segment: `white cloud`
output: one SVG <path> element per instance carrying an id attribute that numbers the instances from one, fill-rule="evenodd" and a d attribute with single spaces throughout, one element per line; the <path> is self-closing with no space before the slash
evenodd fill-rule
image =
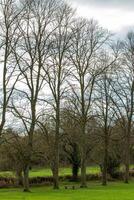
<path id="1" fill-rule="evenodd" d="M 86 1 L 88 0 L 81 1 L 83 0 L 68 0 L 72 5 L 73 7 L 77 8 L 77 14 L 80 16 L 85 17 L 90 19 L 93 18 L 99 22 L 104 28 L 108 28 L 110 30 L 114 32 L 118 32 L 118 33 L 127 31 L 126 30 L 126 27 L 134 27 L 134 20 L 133 22 L 134 17 L 134 13 L 132 9 L 128 9 L 129 5 L 130 7 L 131 0 L 129 0 L 127 5 L 126 1 L 122 1 L 125 3 L 121 6 L 119 6 L 119 2 L 115 7 L 117 1 L 110 1 L 114 3 L 113 4 L 108 3 L 104 0 L 97 0 L 93 1 L 95 2 L 94 4 L 90 4 L 89 2 L 93 2 L 92 0 Z M 83 5 L 82 2 L 87 2 L 87 3 Z M 105 2 L 107 6 L 103 6 L 105 5 Z M 127 6 L 125 10 L 125 5 Z M 134 5 L 134 0 L 133 3 L 132 5 Z M 102 5 L 100 4 L 102 1 Z M 128 30 L 130 29 L 128 28 L 127 28 Z M 98 1 L 98 5 L 97 3 Z"/>
<path id="2" fill-rule="evenodd" d="M 92 6 L 109 8 L 116 8 L 114 7 L 118 8 L 117 7 L 121 9 L 124 9 L 133 10 L 134 4 L 134 0 L 69 0 L 73 3 L 77 3 L 83 5 L 83 4 Z"/>

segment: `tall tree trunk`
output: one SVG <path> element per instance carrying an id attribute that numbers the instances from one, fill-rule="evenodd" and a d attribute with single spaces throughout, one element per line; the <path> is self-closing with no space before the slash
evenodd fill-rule
<path id="1" fill-rule="evenodd" d="M 84 156 L 82 156 L 81 161 L 81 188 L 83 188 L 87 187 L 86 182 L 86 165 Z"/>
<path id="2" fill-rule="evenodd" d="M 55 189 L 59 189 L 59 168 L 58 163 L 55 159 L 54 165 L 55 163 L 55 168 L 53 170 L 53 188 Z"/>
<path id="3" fill-rule="evenodd" d="M 55 189 L 59 189 L 59 145 L 57 140 L 58 140 L 57 138 L 55 142 L 54 153 L 53 168 L 53 188 Z"/>
<path id="4" fill-rule="evenodd" d="M 125 171 L 124 182 L 127 183 L 129 182 L 129 172 L 130 158 L 130 140 L 129 135 L 126 140 L 126 145 L 125 158 Z"/>
<path id="5" fill-rule="evenodd" d="M 29 177 L 29 171 L 31 163 L 32 152 L 33 148 L 33 136 L 35 124 L 35 123 L 34 119 L 33 121 L 30 128 L 28 140 L 28 146 L 27 153 L 27 157 L 25 161 L 25 166 L 23 170 L 24 174 L 24 179 L 23 184 L 24 188 L 24 192 L 30 192 Z"/>
<path id="6" fill-rule="evenodd" d="M 29 187 L 29 165 L 26 165 L 24 169 L 23 168 L 23 173 L 24 177 L 23 178 L 23 182 L 24 192 L 30 192 Z"/>
<path id="7" fill-rule="evenodd" d="M 86 153 L 85 138 L 85 134 L 84 133 L 83 138 L 82 142 L 83 140 L 82 148 L 81 163 L 81 188 L 86 188 L 87 187 L 86 182 Z"/>
<path id="8" fill-rule="evenodd" d="M 60 115 L 59 102 L 57 106 L 56 117 L 56 132 L 55 137 L 54 152 L 54 158 L 53 165 L 54 163 L 53 170 L 53 188 L 55 189 L 59 189 L 59 135 L 60 119 Z"/>
<path id="9" fill-rule="evenodd" d="M 81 188 L 86 188 L 87 187 L 86 180 L 86 140 L 85 135 L 86 137 L 85 132 L 85 127 L 86 125 L 85 118 L 83 118 L 82 123 L 82 147 L 81 162 Z"/>
<path id="10" fill-rule="evenodd" d="M 107 169 L 108 155 L 108 135 L 106 131 L 105 136 L 104 151 L 104 159 L 102 173 L 102 185 L 106 186 L 107 184 Z"/>
<path id="11" fill-rule="evenodd" d="M 82 127 L 82 146 L 81 161 L 81 188 L 85 188 L 87 187 L 86 180 L 86 136 L 85 132 L 86 126 L 86 121 L 84 115 L 84 111 L 83 112 Z M 84 110 L 84 108 L 82 109 Z"/>
<path id="12" fill-rule="evenodd" d="M 129 162 L 128 158 L 126 158 L 127 162 L 126 160 L 125 167 L 125 174 L 124 181 L 125 183 L 129 183 Z"/>
<path id="13" fill-rule="evenodd" d="M 104 161 L 103 165 L 102 174 L 102 185 L 105 185 L 103 186 L 107 185 L 107 150 L 105 149 Z"/>
<path id="14" fill-rule="evenodd" d="M 22 169 L 16 169 L 16 176 L 17 180 L 16 185 L 19 186 L 23 186 L 23 182 Z"/>

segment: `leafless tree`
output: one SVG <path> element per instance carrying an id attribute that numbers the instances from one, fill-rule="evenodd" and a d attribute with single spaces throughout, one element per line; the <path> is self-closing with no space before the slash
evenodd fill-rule
<path id="1" fill-rule="evenodd" d="M 0 10 L 1 14 L 0 25 L 0 32 L 1 30 L 0 38 L 0 42 L 1 60 L 1 64 L 2 68 L 0 71 L 1 75 L 2 74 L 0 82 L 0 96 L 1 94 L 0 103 L 0 107 L 1 105 L 0 112 L 0 137 L 2 137 L 2 134 L 3 130 L 6 120 L 6 114 L 8 105 L 13 92 L 16 84 L 19 78 L 20 73 L 19 75 L 16 71 L 17 66 L 15 62 L 14 61 L 13 50 L 19 39 L 18 30 L 18 22 L 20 19 L 21 14 L 22 10 L 20 9 L 17 10 L 16 4 L 17 3 L 11 0 L 1 0 L 0 3 Z"/>
<path id="2" fill-rule="evenodd" d="M 54 24 L 55 30 L 52 35 L 51 40 L 51 45 L 50 56 L 48 60 L 47 61 L 47 65 L 44 66 L 44 70 L 46 74 L 45 80 L 47 83 L 50 93 L 49 97 L 46 101 L 52 109 L 53 116 L 55 121 L 55 135 L 53 151 L 53 157 L 52 161 L 51 166 L 53 172 L 54 184 L 54 189 L 58 189 L 59 187 L 58 175 L 59 163 L 59 151 L 60 129 L 60 115 L 61 105 L 65 95 L 66 89 L 67 91 L 66 82 L 66 78 L 67 78 L 70 71 L 68 65 L 67 52 L 70 46 L 70 40 L 72 36 L 71 27 L 70 29 L 73 18 L 73 10 L 68 5 L 63 2 L 61 2 L 56 12 Z"/>
<path id="3" fill-rule="evenodd" d="M 71 89 L 71 95 L 70 100 L 75 109 L 74 109 L 79 117 L 79 122 L 81 125 L 81 132 L 80 130 L 81 138 L 81 143 L 80 141 L 81 147 L 81 187 L 86 187 L 86 150 L 87 152 L 86 145 L 86 137 L 87 123 L 89 119 L 91 114 L 92 102 L 92 98 L 94 87 L 95 82 L 99 74 L 103 72 L 105 67 L 100 68 L 98 59 L 103 46 L 108 40 L 110 35 L 107 31 L 102 29 L 94 20 L 89 21 L 81 19 L 75 23 L 73 28 L 74 36 L 72 40 L 72 45 L 69 52 L 70 60 L 70 64 L 72 67 L 72 72 L 70 78 L 69 85 Z"/>
<path id="4" fill-rule="evenodd" d="M 104 158 L 102 162 L 102 183 L 103 185 L 107 185 L 107 169 L 109 149 L 110 139 L 111 134 L 113 125 L 114 124 L 115 116 L 116 115 L 113 106 L 114 108 L 114 105 L 111 99 L 113 94 L 112 93 L 113 91 L 111 86 L 112 78 L 110 74 L 108 74 L 105 72 L 100 78 L 100 79 L 97 84 L 98 89 L 96 89 L 97 101 L 96 99 L 95 106 L 96 106 L 95 110 L 96 114 L 95 113 L 99 126 L 100 126 L 100 130 L 98 134 L 98 139 L 99 137 L 101 142 L 102 140 L 103 148 L 104 146 L 103 151 Z"/>
<path id="5" fill-rule="evenodd" d="M 116 106 L 116 110 L 117 110 L 116 114 L 122 128 L 125 149 L 124 147 L 124 157 L 125 171 L 125 175 L 124 179 L 125 183 L 128 183 L 129 179 L 129 175 L 130 155 L 131 140 L 132 134 L 133 121 L 134 107 L 134 58 L 134 33 L 130 32 L 129 34 L 128 32 L 127 38 L 126 40 L 122 42 L 122 50 L 121 65 L 118 69 L 116 73 L 116 79 L 115 81 L 116 83 L 114 87 L 115 96 L 113 101 Z"/>
<path id="6" fill-rule="evenodd" d="M 19 25 L 19 29 L 21 36 L 19 43 L 16 47 L 14 51 L 15 56 L 18 69 L 21 73 L 21 79 L 19 83 L 15 89 L 14 98 L 10 107 L 12 112 L 21 122 L 24 128 L 24 131 L 28 137 L 27 146 L 27 157 L 25 161 L 25 165 L 23 170 L 24 172 L 24 191 L 29 191 L 29 182 L 28 177 L 33 147 L 33 136 L 35 129 L 37 121 L 40 116 L 40 100 L 42 97 L 42 91 L 44 87 L 45 83 L 44 82 L 44 78 L 45 74 L 43 70 L 43 66 L 48 56 L 49 48 L 50 46 L 49 39 L 52 32 L 51 25 L 53 22 L 53 14 L 55 10 L 56 6 L 56 2 L 52 0 L 50 1 L 36 0 L 38 1 L 24 1 L 21 7 L 25 7 L 24 12 L 25 16 L 22 19 Z"/>

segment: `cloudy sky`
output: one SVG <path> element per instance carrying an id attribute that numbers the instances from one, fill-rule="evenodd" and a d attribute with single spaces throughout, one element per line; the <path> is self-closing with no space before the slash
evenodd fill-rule
<path id="1" fill-rule="evenodd" d="M 77 11 L 78 15 L 89 18 L 93 18 L 99 21 L 100 25 L 101 25 L 106 28 L 107 28 L 113 32 L 116 32 L 118 36 L 124 36 L 127 32 L 129 30 L 134 30 L 134 0 L 66 0 L 69 1 L 76 9 L 77 7 Z"/>

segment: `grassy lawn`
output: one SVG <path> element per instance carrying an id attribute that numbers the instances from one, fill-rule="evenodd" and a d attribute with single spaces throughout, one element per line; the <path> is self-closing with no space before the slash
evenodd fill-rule
<path id="1" fill-rule="evenodd" d="M 40 169 L 34 169 L 30 171 L 30 177 L 43 176 L 52 176 L 52 173 L 50 169 L 48 168 L 42 168 Z M 92 167 L 88 167 L 87 170 L 87 174 L 91 173 L 92 174 L 100 173 L 100 171 L 99 167 L 95 166 L 90 166 Z M 59 173 L 61 176 L 70 175 L 71 175 L 71 168 L 60 168 Z"/>
<path id="2" fill-rule="evenodd" d="M 31 189 L 31 193 L 24 193 L 19 189 L 0 189 L 0 199 L 3 200 L 85 200 L 133 200 L 134 198 L 134 181 L 129 184 L 125 184 L 120 182 L 116 183 L 109 183 L 109 185 L 105 187 L 103 185 L 102 187 L 100 183 L 95 183 L 91 182 L 88 187 L 87 189 L 82 189 L 70 190 L 72 189 L 65 190 L 62 186 L 60 190 L 56 191 L 49 187 L 41 187 L 33 188 Z"/>
<path id="3" fill-rule="evenodd" d="M 52 176 L 52 172 L 51 172 L 50 168 L 32 168 L 34 169 L 30 170 L 30 177 L 35 177 L 39 176 L 37 177 L 48 176 Z M 87 167 L 87 174 L 95 174 L 100 173 L 100 169 L 99 166 L 89 166 L 91 167 Z M 67 167 L 63 168 L 61 168 L 59 169 L 60 173 L 59 172 L 60 176 L 71 175 L 71 168 Z M 0 176 L 8 177 L 12 177 L 15 175 L 12 172 L 8 171 L 4 172 L 0 172 Z M 131 164 L 130 169 L 134 169 L 134 165 L 132 165 Z M 123 166 L 121 166 L 121 170 L 123 170 Z M 80 175 L 80 170 L 79 173 Z"/>
<path id="4" fill-rule="evenodd" d="M 52 173 L 50 169 L 48 168 L 32 168 L 34 169 L 30 170 L 30 177 L 38 177 L 36 176 L 40 177 L 47 176 L 52 176 Z M 90 174 L 95 174 L 100 172 L 100 171 L 99 167 L 95 166 L 90 166 L 92 167 L 88 167 L 87 170 L 87 174 L 92 173 Z M 67 168 L 60 168 L 59 172 L 60 171 L 59 175 L 60 174 L 61 176 L 70 175 L 71 175 L 71 168 L 67 167 L 69 168 L 65 167 Z M 15 175 L 12 172 L 8 171 L 4 172 L 0 172 L 0 176 L 7 177 L 12 177 Z"/>

